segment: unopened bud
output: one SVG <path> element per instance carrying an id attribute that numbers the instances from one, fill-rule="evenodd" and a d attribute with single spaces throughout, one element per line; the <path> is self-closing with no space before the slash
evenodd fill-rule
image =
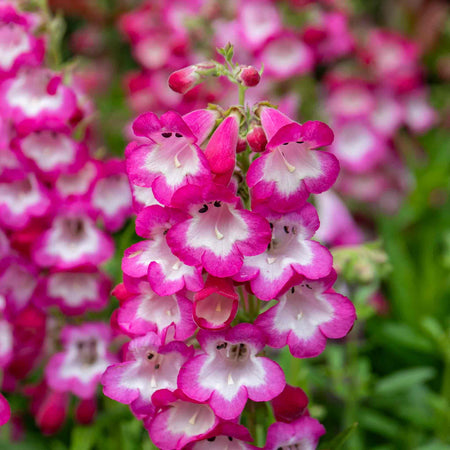
<path id="1" fill-rule="evenodd" d="M 259 83 L 260 79 L 260 75 L 254 66 L 241 66 L 237 76 L 238 81 L 240 81 L 242 85 L 246 86 L 247 87 L 253 87 L 257 85 Z"/>
<path id="2" fill-rule="evenodd" d="M 262 127 L 258 125 L 254 125 L 256 126 L 251 127 L 247 135 L 247 141 L 249 145 L 254 152 L 260 152 L 264 151 L 267 143 L 267 138 L 264 131 Z"/>
<path id="3" fill-rule="evenodd" d="M 176 71 L 172 73 L 169 77 L 168 83 L 170 88 L 177 93 L 184 94 L 194 87 L 200 80 L 200 76 L 197 74 L 195 65 L 192 65 Z"/>
<path id="4" fill-rule="evenodd" d="M 215 64 L 206 62 L 185 67 L 172 73 L 169 77 L 168 83 L 170 88 L 177 93 L 184 94 L 202 81 L 207 72 L 212 70 L 215 68 Z"/>
<path id="5" fill-rule="evenodd" d="M 247 142 L 243 137 L 239 136 L 237 144 L 236 151 L 238 153 L 244 152 L 247 148 Z"/>

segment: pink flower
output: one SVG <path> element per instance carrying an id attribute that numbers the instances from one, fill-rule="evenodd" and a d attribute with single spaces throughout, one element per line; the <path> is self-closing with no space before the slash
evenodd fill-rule
<path id="1" fill-rule="evenodd" d="M 92 206 L 99 211 L 106 229 L 109 231 L 118 231 L 130 216 L 132 211 L 132 202 L 130 186 L 126 174 L 124 161 L 117 159 L 112 159 L 102 162 L 100 167 L 101 173 L 95 184 L 92 194 Z"/>
<path id="2" fill-rule="evenodd" d="M 114 245 L 111 237 L 96 227 L 93 220 L 86 211 L 85 206 L 81 204 L 71 205 L 66 211 L 61 211 L 54 219 L 49 229 L 45 231 L 42 235 L 36 242 L 33 248 L 33 257 L 36 263 L 42 267 L 49 267 L 53 266 L 59 269 L 71 269 L 81 265 L 94 265 L 102 263 L 111 257 L 114 249 Z"/>
<path id="3" fill-rule="evenodd" d="M 154 205 L 143 209 L 139 214 L 136 223 L 137 234 L 150 239 L 138 243 L 126 250 L 122 263 L 122 269 L 127 275 L 137 278 L 147 276 L 152 288 L 157 294 L 163 296 L 173 294 L 185 288 L 196 292 L 202 288 L 203 282 L 199 265 L 193 267 L 185 264 L 176 256 L 172 252 L 167 242 L 166 237 L 171 227 L 186 219 L 187 215 L 178 211 Z"/>
<path id="4" fill-rule="evenodd" d="M 21 229 L 28 225 L 32 218 L 44 216 L 48 211 L 50 204 L 49 195 L 47 191 L 34 174 L 25 172 L 20 178 L 14 180 L 4 181 L 0 182 L 0 223 L 8 228 L 17 229 Z"/>
<path id="5" fill-rule="evenodd" d="M 162 389 L 174 391 L 177 389 L 177 377 L 181 366 L 193 355 L 193 347 L 187 347 L 183 342 L 173 341 L 165 345 L 155 333 L 149 333 L 144 336 L 133 339 L 128 345 L 126 353 L 125 362 L 108 367 L 102 377 L 103 391 L 105 395 L 115 400 L 129 405 L 134 413 L 138 415 L 152 415 L 156 410 L 152 402 L 152 397 L 155 392 Z"/>
<path id="6" fill-rule="evenodd" d="M 212 330 L 219 330 L 228 327 L 235 318 L 239 304 L 239 297 L 233 286 L 233 282 L 228 278 L 217 278 L 209 275 L 202 290 L 198 292 L 194 295 L 194 304 L 193 313 L 194 319 L 200 328 Z"/>
<path id="7" fill-rule="evenodd" d="M 331 144 L 334 135 L 327 125 L 320 122 L 307 122 L 302 125 L 293 122 L 285 124 L 290 119 L 273 109 L 268 107 L 262 109 L 261 117 L 262 125 L 267 135 L 269 141 L 263 154 L 252 163 L 247 174 L 247 182 L 250 188 L 254 204 L 265 203 L 274 211 L 283 212 L 298 210 L 306 200 L 310 193 L 319 193 L 329 189 L 336 180 L 339 170 L 339 164 L 335 157 L 327 152 L 313 150 L 319 147 Z"/>
<path id="8" fill-rule="evenodd" d="M 42 62 L 44 55 L 44 40 L 34 37 L 31 33 L 31 24 L 26 14 L 20 14 L 11 3 L 6 3 L 0 6 L 0 51 L 3 56 L 0 65 L 0 78 L 7 78 L 13 76 L 22 66 L 37 66 Z"/>
<path id="9" fill-rule="evenodd" d="M 35 303 L 42 307 L 48 307 L 56 304 L 65 315 L 79 315 L 83 313 L 87 310 L 102 310 L 107 304 L 111 287 L 111 282 L 104 273 L 92 269 L 90 270 L 60 271 L 49 273 L 42 281 L 35 299 Z"/>
<path id="10" fill-rule="evenodd" d="M 257 353 L 261 351 L 265 343 L 263 336 L 257 328 L 250 324 L 240 324 L 226 331 L 212 333 L 200 329 L 197 338 L 204 352 L 191 359 L 181 368 L 178 380 L 179 387 L 188 397 L 201 402 L 208 402 L 216 415 L 226 420 L 233 419 L 239 416 L 244 408 L 248 398 L 255 401 L 267 401 L 277 396 L 283 390 L 285 383 L 283 371 L 276 363 L 266 357 L 257 357 Z"/>
<path id="11" fill-rule="evenodd" d="M 186 450 L 211 450 L 215 448 L 234 450 L 240 450 L 253 449 L 256 448 L 247 443 L 253 441 L 253 439 L 249 432 L 244 426 L 231 422 L 222 422 L 212 431 L 203 438 L 194 443 L 189 444 L 186 446 Z"/>
<path id="12" fill-rule="evenodd" d="M 313 205 L 307 204 L 300 211 L 286 214 L 271 214 L 266 217 L 270 221 L 272 232 L 272 239 L 264 253 L 259 255 L 246 257 L 241 271 L 233 278 L 237 281 L 249 281 L 252 292 L 261 299 L 269 301 L 276 297 L 293 276 L 297 274 L 313 279 L 317 279 L 328 275 L 332 268 L 332 257 L 328 250 L 317 242 L 311 239 L 319 226 L 319 220 Z"/>
<path id="13" fill-rule="evenodd" d="M 174 205 L 188 209 L 190 217 L 174 225 L 167 234 L 167 241 L 173 253 L 187 265 L 202 265 L 209 274 L 218 277 L 234 276 L 242 266 L 244 256 L 256 255 L 264 251 L 270 239 L 270 229 L 267 221 L 255 213 L 239 208 L 239 200 L 232 192 L 221 186 L 215 185 L 204 189 L 194 186 L 186 186 L 178 191 L 173 200 Z"/>
<path id="14" fill-rule="evenodd" d="M 17 123 L 25 119 L 34 119 L 42 123 L 48 120 L 69 120 L 75 112 L 76 106 L 76 98 L 73 91 L 61 83 L 60 75 L 54 73 L 45 68 L 38 68 L 28 71 L 22 71 L 13 79 L 8 80 L 3 83 L 0 89 L 0 104 L 5 115 Z"/>
<path id="15" fill-rule="evenodd" d="M 71 392 L 81 398 L 92 398 L 95 393 L 101 377 L 106 368 L 115 362 L 115 357 L 107 351 L 111 338 L 111 331 L 105 324 L 92 322 L 77 326 L 65 326 L 61 332 L 61 339 L 64 347 L 63 351 L 52 356 L 45 370 L 45 374 L 48 385 L 53 389 L 62 392 Z"/>
<path id="16" fill-rule="evenodd" d="M 280 31 L 282 26 L 280 15 L 274 4 L 269 0 L 248 0 L 240 5 L 238 9 L 238 29 L 245 46 L 251 50 L 256 50 L 262 46 L 266 40 Z"/>
<path id="17" fill-rule="evenodd" d="M 196 144 L 197 138 L 181 116 L 171 111 L 162 115 L 159 120 L 154 113 L 147 113 L 139 117 L 133 124 L 134 133 L 138 136 L 142 136 L 148 138 L 148 144 L 130 143 L 126 150 L 127 164 L 127 170 L 132 183 L 140 186 L 151 187 L 157 200 L 163 204 L 170 206 L 171 200 L 175 192 L 182 187 L 191 184 L 205 185 L 211 177 L 209 166 L 204 154 Z M 205 121 L 203 124 L 207 127 L 214 125 Z M 197 132 L 202 135 L 203 130 Z"/>
<path id="18" fill-rule="evenodd" d="M 351 171 L 363 173 L 372 170 L 386 159 L 389 151 L 389 148 L 385 138 L 376 132 L 366 120 L 352 120 L 339 123 L 334 127 L 335 133 L 335 139 L 330 149 L 339 160 L 342 167 Z"/>
<path id="19" fill-rule="evenodd" d="M 320 226 L 316 233 L 316 238 L 332 246 L 359 244 L 364 241 L 363 233 L 356 223 L 347 207 L 337 194 L 331 190 L 314 196 L 320 220 Z"/>
<path id="20" fill-rule="evenodd" d="M 165 335 L 170 328 L 174 329 L 174 339 L 184 340 L 192 336 L 197 327 L 193 321 L 192 314 L 192 302 L 181 293 L 174 295 L 159 297 L 151 288 L 147 281 L 143 280 L 130 279 L 125 276 L 126 285 L 125 292 L 125 296 L 117 314 L 117 322 L 122 331 L 131 336 L 143 335 L 149 332 L 157 333 L 161 337 Z"/>
<path id="21" fill-rule="evenodd" d="M 314 65 L 314 57 L 312 52 L 308 46 L 298 37 L 294 34 L 289 32 L 283 32 L 269 38 L 260 52 L 258 56 L 258 62 L 264 66 L 264 72 L 268 75 L 273 77 L 278 80 L 286 79 L 295 76 L 302 75 L 311 71 Z"/>
<path id="22" fill-rule="evenodd" d="M 355 308 L 349 299 L 330 290 L 336 279 L 336 274 L 334 270 L 330 275 L 319 280 L 302 279 L 301 284 L 292 287 L 279 298 L 279 303 L 260 315 L 254 323 L 263 330 L 268 340 L 268 345 L 278 348 L 288 345 L 292 355 L 298 358 L 306 358 L 318 356 L 324 350 L 327 338 L 335 339 L 344 337 L 351 329 L 356 318 Z"/>
<path id="23" fill-rule="evenodd" d="M 176 391 L 172 393 L 166 390 L 162 390 L 155 394 L 153 399 L 157 404 L 160 409 L 154 417 L 150 417 L 145 421 L 145 425 L 154 444 L 162 450 L 181 450 L 188 444 L 202 439 L 215 429 L 219 423 L 218 419 L 211 408 L 207 404 L 195 402 L 187 398 L 182 392 Z"/>
<path id="24" fill-rule="evenodd" d="M 317 420 L 307 416 L 305 416 L 291 423 L 283 423 L 277 422 L 271 425 L 268 430 L 266 444 L 263 450 L 275 450 L 287 448 L 298 448 L 306 450 L 312 450 L 316 449 L 320 437 L 325 433 L 325 429 Z"/>

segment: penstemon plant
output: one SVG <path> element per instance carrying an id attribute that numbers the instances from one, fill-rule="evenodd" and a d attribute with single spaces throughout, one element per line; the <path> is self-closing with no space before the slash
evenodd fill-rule
<path id="1" fill-rule="evenodd" d="M 122 263 L 123 281 L 114 291 L 121 304 L 113 316 L 113 327 L 131 338 L 123 352 L 123 362 L 111 365 L 102 377 L 105 395 L 129 406 L 134 415 L 143 422 L 154 444 L 161 449 L 245 448 L 284 449 L 314 449 L 326 429 L 307 411 L 308 400 L 301 388 L 287 385 L 283 371 L 275 361 L 276 350 L 287 346 L 293 358 L 311 358 L 321 354 L 328 340 L 346 337 L 356 320 L 355 308 L 349 299 L 332 290 L 336 277 L 330 252 L 313 237 L 319 226 L 317 211 L 307 200 L 311 193 L 318 194 L 330 189 L 339 174 L 339 163 L 335 156 L 323 149 L 333 142 L 333 133 L 325 123 L 314 121 L 298 124 L 265 101 L 252 106 L 245 103 L 245 89 L 259 83 L 260 74 L 255 68 L 234 63 L 232 45 L 219 50 L 226 63 L 210 62 L 188 67 L 172 74 L 168 82 L 174 90 L 184 93 L 209 76 L 225 76 L 239 87 L 240 104 L 226 110 L 214 105 L 182 115 L 170 110 L 159 117 L 151 112 L 140 115 L 133 123 L 135 139 L 126 149 L 126 164 L 137 214 L 136 233 L 144 239 L 126 250 Z"/>

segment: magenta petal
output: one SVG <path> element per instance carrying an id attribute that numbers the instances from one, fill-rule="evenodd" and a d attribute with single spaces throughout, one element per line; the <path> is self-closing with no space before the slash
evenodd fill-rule
<path id="1" fill-rule="evenodd" d="M 211 132 L 220 114 L 216 110 L 199 109 L 186 114 L 182 117 L 185 122 L 189 127 L 194 135 L 197 139 L 197 144 L 200 145 L 205 141 Z"/>
<path id="2" fill-rule="evenodd" d="M 162 126 L 160 121 L 157 116 L 157 115 L 151 112 L 149 112 L 139 116 L 133 123 L 133 130 L 136 136 L 140 136 L 150 138 L 150 135 L 160 130 Z"/>
<path id="3" fill-rule="evenodd" d="M 294 121 L 287 116 L 276 109 L 267 107 L 263 107 L 261 111 L 260 116 L 262 125 L 267 137 L 267 140 L 270 141 L 271 139 L 280 128 L 284 126 L 294 122 Z"/>
<path id="4" fill-rule="evenodd" d="M 2 394 L 0 392 L 0 426 L 6 424 L 9 420 L 11 416 L 11 410 L 8 402 Z"/>
<path id="5" fill-rule="evenodd" d="M 306 121 L 302 126 L 302 136 L 303 140 L 309 143 L 311 147 L 309 147 L 313 149 L 330 145 L 334 141 L 334 136 L 333 132 L 329 126 L 322 122 L 318 121 Z"/>

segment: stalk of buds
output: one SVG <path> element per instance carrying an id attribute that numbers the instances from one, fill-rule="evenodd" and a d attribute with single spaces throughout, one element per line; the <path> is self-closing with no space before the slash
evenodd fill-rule
<path id="1" fill-rule="evenodd" d="M 132 412 L 143 421 L 154 444 L 163 449 L 199 449 L 210 444 L 225 448 L 253 448 L 255 411 L 264 402 L 269 402 L 277 421 L 267 429 L 266 450 L 306 445 L 314 449 L 325 429 L 316 419 L 309 417 L 306 397 L 301 389 L 287 386 L 282 368 L 271 358 L 273 350 L 287 346 L 294 358 L 317 357 L 324 349 L 328 338 L 342 338 L 350 331 L 356 318 L 355 310 L 350 300 L 332 290 L 336 279 L 330 251 L 312 238 L 320 225 L 315 208 L 307 202 L 310 194 L 322 193 L 332 186 L 339 172 L 339 164 L 335 156 L 321 149 L 333 143 L 333 133 L 327 125 L 316 121 L 299 124 L 264 102 L 251 107 L 244 103 L 243 93 L 254 81 L 252 68 L 236 66 L 232 61 L 232 50 L 230 46 L 219 51 L 226 59 L 226 65 L 216 63 L 211 75 L 224 75 L 240 86 L 241 105 L 223 111 L 218 106 L 182 115 L 170 110 L 159 117 L 150 112 L 139 116 L 132 125 L 136 138 L 126 149 L 127 172 L 134 191 L 138 191 L 136 233 L 144 239 L 126 250 L 122 263 L 124 282 L 116 291 L 121 303 L 114 317 L 117 328 L 130 337 L 121 363 L 109 366 L 102 379 L 105 395 L 130 406 Z M 192 76 L 192 68 L 174 73 L 179 81 L 182 73 Z M 236 153 L 245 138 L 249 144 L 244 151 Z"/>

